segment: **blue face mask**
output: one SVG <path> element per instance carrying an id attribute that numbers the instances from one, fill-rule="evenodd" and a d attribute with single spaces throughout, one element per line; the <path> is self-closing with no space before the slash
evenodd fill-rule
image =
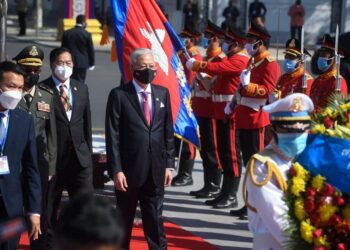
<path id="1" fill-rule="evenodd" d="M 328 64 L 328 62 L 329 58 L 325 57 L 319 57 L 317 61 L 317 65 L 320 71 L 325 72 L 329 69 L 331 65 Z"/>
<path id="2" fill-rule="evenodd" d="M 295 71 L 296 70 L 296 66 L 298 62 L 299 61 L 295 61 L 290 59 L 285 59 L 283 67 L 285 72 L 287 73 L 291 73 Z"/>
<path id="3" fill-rule="evenodd" d="M 230 46 L 228 43 L 224 42 L 222 45 L 222 51 L 226 54 L 229 52 Z"/>
<path id="4" fill-rule="evenodd" d="M 254 47 L 257 43 L 256 41 L 255 43 L 251 44 L 253 43 L 247 43 L 245 46 L 245 48 L 247 52 L 250 56 L 254 56 L 257 52 L 257 49 L 254 49 Z"/>
<path id="5" fill-rule="evenodd" d="M 293 158 L 300 154 L 305 148 L 306 146 L 308 134 L 306 133 L 277 133 L 278 141 L 278 146 L 285 155 L 291 158 Z"/>

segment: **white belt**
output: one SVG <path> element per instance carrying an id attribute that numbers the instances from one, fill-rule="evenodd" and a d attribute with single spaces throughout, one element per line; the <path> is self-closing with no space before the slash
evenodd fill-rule
<path id="1" fill-rule="evenodd" d="M 258 99 L 246 97 L 242 97 L 240 101 L 240 103 L 241 105 L 249 107 L 256 111 L 259 111 L 263 105 L 264 106 L 266 103 L 267 99 Z"/>
<path id="2" fill-rule="evenodd" d="M 212 101 L 215 102 L 231 102 L 234 96 L 235 95 L 212 95 Z"/>
<path id="3" fill-rule="evenodd" d="M 254 234 L 253 243 L 253 250 L 260 250 L 264 249 L 273 250 L 282 250 L 282 248 L 278 241 L 270 234 Z"/>
<path id="4" fill-rule="evenodd" d="M 210 94 L 206 91 L 202 90 L 204 91 L 195 91 L 194 93 L 194 97 L 198 97 L 205 98 L 210 97 Z"/>

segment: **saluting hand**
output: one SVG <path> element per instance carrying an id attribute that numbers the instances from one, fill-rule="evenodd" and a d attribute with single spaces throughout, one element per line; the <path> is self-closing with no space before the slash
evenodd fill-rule
<path id="1" fill-rule="evenodd" d="M 33 240 L 37 240 L 42 233 L 41 231 L 40 224 L 40 216 L 36 215 L 30 215 L 29 218 L 31 225 L 30 233 L 29 234 L 29 238 L 32 238 Z"/>
<path id="2" fill-rule="evenodd" d="M 126 178 L 123 172 L 117 172 L 119 173 L 115 173 L 113 177 L 115 188 L 119 191 L 126 192 L 128 187 Z"/>
<path id="3" fill-rule="evenodd" d="M 165 187 L 169 187 L 171 184 L 173 178 L 172 171 L 168 169 L 166 169 L 165 174 L 165 180 L 164 185 Z"/>

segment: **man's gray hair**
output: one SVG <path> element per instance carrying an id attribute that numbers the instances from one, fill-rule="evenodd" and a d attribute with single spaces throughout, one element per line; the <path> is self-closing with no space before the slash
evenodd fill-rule
<path id="1" fill-rule="evenodd" d="M 151 54 L 153 57 L 153 53 L 152 50 L 151 50 L 147 48 L 140 48 L 135 50 L 131 53 L 130 60 L 130 64 L 133 65 L 136 63 L 139 57 L 147 54 Z"/>

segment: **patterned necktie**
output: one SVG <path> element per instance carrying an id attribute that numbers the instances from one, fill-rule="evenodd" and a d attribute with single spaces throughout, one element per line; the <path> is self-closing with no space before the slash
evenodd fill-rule
<path id="1" fill-rule="evenodd" d="M 28 108 L 30 108 L 30 107 L 32 100 L 33 99 L 31 94 L 28 94 L 24 95 L 24 98 L 26 102 Z"/>
<path id="2" fill-rule="evenodd" d="M 140 92 L 142 93 L 143 101 L 143 109 L 145 118 L 149 126 L 151 123 L 151 116 L 150 107 L 148 101 L 148 93 L 144 91 L 145 92 Z"/>
<path id="3" fill-rule="evenodd" d="M 65 86 L 63 82 L 60 86 L 60 98 L 65 111 L 66 113 L 69 110 L 70 106 L 68 96 L 66 91 L 65 90 Z"/>

